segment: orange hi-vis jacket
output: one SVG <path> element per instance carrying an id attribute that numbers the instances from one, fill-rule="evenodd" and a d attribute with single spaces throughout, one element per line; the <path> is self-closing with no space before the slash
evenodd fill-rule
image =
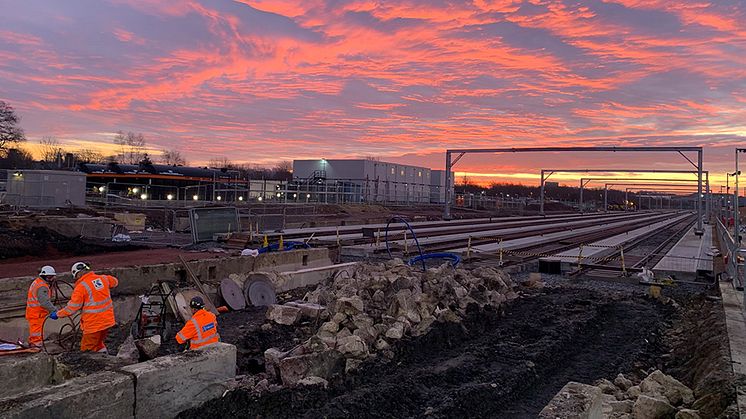
<path id="1" fill-rule="evenodd" d="M 211 312 L 204 309 L 199 309 L 193 316 L 177 334 L 176 339 L 179 344 L 184 344 L 188 339 L 190 342 L 190 349 L 197 349 L 206 346 L 210 344 L 219 342 L 220 337 L 217 331 L 217 320 L 215 315 Z"/>
<path id="2" fill-rule="evenodd" d="M 41 301 L 39 299 L 39 289 L 45 288 L 48 296 L 50 289 L 48 283 L 40 278 L 36 278 L 29 287 L 27 298 L 25 317 L 29 319 L 45 318 L 49 313 L 49 310 L 43 306 Z"/>
<path id="3" fill-rule="evenodd" d="M 71 315 L 78 310 L 82 309 L 81 324 L 81 329 L 85 335 L 107 329 L 115 325 L 113 305 L 109 289 L 118 286 L 118 281 L 115 277 L 107 275 L 100 275 L 93 272 L 88 272 L 76 281 L 71 298 L 66 307 L 57 312 L 58 317 L 66 317 Z"/>

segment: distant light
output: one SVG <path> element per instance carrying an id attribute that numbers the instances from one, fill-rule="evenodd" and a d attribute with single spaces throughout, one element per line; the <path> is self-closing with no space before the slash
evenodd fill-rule
<path id="1" fill-rule="evenodd" d="M 239 196 L 238 199 L 239 201 L 243 201 L 244 197 L 243 199 L 243 196 Z"/>
<path id="2" fill-rule="evenodd" d="M 148 197 L 148 195 L 144 193 L 140 195 L 140 197 L 142 200 L 146 200 Z"/>
<path id="3" fill-rule="evenodd" d="M 297 193 L 294 193 L 293 196 L 293 198 L 297 198 Z"/>
<path id="4" fill-rule="evenodd" d="M 308 194 L 307 193 L 306 198 L 310 198 L 311 196 L 312 195 Z"/>
<path id="5" fill-rule="evenodd" d="M 278 192 L 276 195 L 278 198 L 281 197 L 281 193 Z"/>
<path id="6" fill-rule="evenodd" d="M 101 186 L 98 188 L 99 192 L 103 192 L 105 191 L 105 187 L 103 186 Z"/>
<path id="7" fill-rule="evenodd" d="M 139 193 L 140 189 L 138 188 L 133 188 L 132 192 L 135 194 Z"/>
<path id="8" fill-rule="evenodd" d="M 222 197 L 221 196 L 217 196 L 217 200 L 220 201 L 222 200 Z"/>
<path id="9" fill-rule="evenodd" d="M 24 175 L 21 172 L 17 171 L 15 172 L 14 172 L 13 176 L 16 177 L 21 177 Z"/>
<path id="10" fill-rule="evenodd" d="M 167 200 L 172 200 L 174 196 L 172 194 L 168 194 L 167 196 Z"/>
<path id="11" fill-rule="evenodd" d="M 196 201 L 200 198 L 199 197 L 198 195 L 193 195 L 192 199 Z"/>
<path id="12" fill-rule="evenodd" d="M 260 195 L 258 198 L 258 202 L 259 200 L 261 202 L 263 199 Z"/>

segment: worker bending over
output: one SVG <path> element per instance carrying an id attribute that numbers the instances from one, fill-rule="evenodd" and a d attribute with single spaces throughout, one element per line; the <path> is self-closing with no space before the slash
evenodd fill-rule
<path id="1" fill-rule="evenodd" d="M 220 338 L 217 329 L 217 320 L 215 315 L 204 308 L 205 304 L 201 297 L 197 296 L 190 300 L 190 306 L 193 316 L 177 334 L 176 339 L 179 344 L 184 344 L 188 339 L 190 343 L 189 349 L 194 350 L 218 342 Z"/>
<path id="2" fill-rule="evenodd" d="M 95 274 L 85 262 L 77 262 L 72 267 L 71 272 L 73 277 L 76 281 L 71 298 L 66 307 L 51 314 L 50 318 L 66 317 L 82 309 L 82 313 L 80 325 L 83 334 L 81 341 L 81 351 L 88 351 L 107 352 L 104 342 L 111 327 L 116 324 L 110 290 L 118 285 L 118 279 L 112 276 Z"/>
<path id="3" fill-rule="evenodd" d="M 42 346 L 43 336 L 43 327 L 45 318 L 51 313 L 55 312 L 57 309 L 50 299 L 50 288 L 49 283 L 53 280 L 56 275 L 55 269 L 50 266 L 45 266 L 40 269 L 39 275 L 31 284 L 28 291 L 25 316 L 29 324 L 29 337 L 28 342 L 30 346 L 38 347 Z"/>

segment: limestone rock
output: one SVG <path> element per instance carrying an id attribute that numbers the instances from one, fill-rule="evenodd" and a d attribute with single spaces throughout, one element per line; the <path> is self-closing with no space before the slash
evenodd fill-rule
<path id="1" fill-rule="evenodd" d="M 386 337 L 392 339 L 400 339 L 403 337 L 405 328 L 404 323 L 396 321 L 392 326 L 392 327 L 387 330 L 385 334 Z"/>
<path id="2" fill-rule="evenodd" d="M 633 416 L 637 419 L 659 419 L 672 418 L 677 410 L 662 397 L 649 396 L 643 393 L 635 402 L 633 408 Z"/>
<path id="3" fill-rule="evenodd" d="M 313 303 L 301 301 L 295 301 L 287 303 L 285 305 L 299 308 L 301 312 L 301 316 L 311 319 L 317 319 L 322 318 L 325 311 L 325 307 L 321 305 Z"/>
<path id="4" fill-rule="evenodd" d="M 337 333 L 339 329 L 339 324 L 333 321 L 329 321 L 322 324 L 319 330 L 320 332 Z"/>
<path id="5" fill-rule="evenodd" d="M 632 388 L 633 384 L 631 380 L 627 379 L 622 373 L 618 374 L 614 381 L 615 385 L 622 390 L 627 391 L 631 386 Z"/>
<path id="6" fill-rule="evenodd" d="M 628 395 L 630 399 L 635 399 L 639 397 L 642 393 L 642 392 L 639 386 L 631 386 L 627 391 L 627 395 Z"/>
<path id="7" fill-rule="evenodd" d="M 279 368 L 280 360 L 287 356 L 287 353 L 276 348 L 270 348 L 264 351 L 265 372 L 273 379 L 277 379 L 279 376 Z"/>
<path id="8" fill-rule="evenodd" d="M 455 323 L 459 323 L 463 320 L 456 313 L 449 309 L 444 309 L 437 312 L 437 321 L 443 323 L 448 322 Z"/>
<path id="9" fill-rule="evenodd" d="M 617 391 L 617 387 L 610 381 L 606 379 L 600 379 L 594 384 L 601 389 L 604 394 L 608 394 L 612 395 L 613 394 Z"/>
<path id="10" fill-rule="evenodd" d="M 337 351 L 326 351 L 324 352 L 308 354 L 298 356 L 286 357 L 281 360 L 279 367 L 280 377 L 283 384 L 289 386 L 294 386 L 302 379 L 309 376 L 317 376 L 328 380 L 336 374 L 341 373 L 344 367 L 343 357 Z"/>
<path id="11" fill-rule="evenodd" d="M 358 369 L 361 364 L 362 364 L 363 360 L 357 359 L 348 359 L 346 360 L 345 369 L 345 373 L 349 373 Z"/>
<path id="12" fill-rule="evenodd" d="M 161 344 L 161 339 L 160 335 L 156 335 L 151 337 L 142 339 L 135 340 L 135 345 L 137 348 L 141 357 L 147 360 L 153 359 L 156 357 Z"/>
<path id="13" fill-rule="evenodd" d="M 389 343 L 385 340 L 381 338 L 377 340 L 375 344 L 375 348 L 380 351 L 386 350 L 390 348 L 390 347 Z"/>
<path id="14" fill-rule="evenodd" d="M 367 344 L 358 336 L 353 335 L 343 338 L 337 340 L 337 350 L 344 355 L 349 358 L 366 359 L 369 354 Z"/>
<path id="15" fill-rule="evenodd" d="M 659 370 L 656 370 L 643 380 L 639 386 L 643 394 L 650 394 L 654 395 L 659 394 L 664 396 L 672 405 L 677 406 L 683 404 L 689 405 L 694 401 L 693 392 L 681 382 L 670 376 L 663 373 Z"/>
<path id="16" fill-rule="evenodd" d="M 364 308 L 364 302 L 360 297 L 355 295 L 351 297 L 343 297 L 338 299 L 336 305 L 336 312 L 350 315 L 354 315 L 363 312 Z"/>
<path id="17" fill-rule="evenodd" d="M 616 401 L 610 402 L 612 413 L 632 413 L 633 408 L 634 406 L 634 402 L 630 400 L 625 400 L 623 401 Z"/>
<path id="18" fill-rule="evenodd" d="M 325 390 L 328 386 L 328 381 L 323 378 L 316 376 L 308 376 L 298 381 L 297 386 L 322 386 Z"/>
<path id="19" fill-rule="evenodd" d="M 140 354 L 132 336 L 133 335 L 129 335 L 122 344 L 119 348 L 116 357 L 124 360 L 130 362 L 138 362 Z"/>
<path id="20" fill-rule="evenodd" d="M 701 419 L 701 417 L 698 411 L 697 410 L 687 409 L 682 409 L 676 414 L 675 419 Z"/>
<path id="21" fill-rule="evenodd" d="M 301 310 L 297 307 L 273 304 L 269 306 L 266 315 L 267 319 L 283 325 L 292 325 L 299 321 L 301 317 Z"/>

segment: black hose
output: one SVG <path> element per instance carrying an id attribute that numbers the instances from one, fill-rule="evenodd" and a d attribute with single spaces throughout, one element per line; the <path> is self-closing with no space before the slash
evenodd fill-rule
<path id="1" fill-rule="evenodd" d="M 426 269 L 424 255 L 416 235 L 414 231 L 410 225 L 403 217 L 399 216 L 393 216 L 388 222 L 386 226 L 385 233 L 385 239 L 386 249 L 390 258 L 393 257 L 389 246 L 388 237 L 388 233 L 391 222 L 399 221 L 403 222 L 412 234 L 418 249 L 421 259 L 423 271 L 427 270 Z"/>

